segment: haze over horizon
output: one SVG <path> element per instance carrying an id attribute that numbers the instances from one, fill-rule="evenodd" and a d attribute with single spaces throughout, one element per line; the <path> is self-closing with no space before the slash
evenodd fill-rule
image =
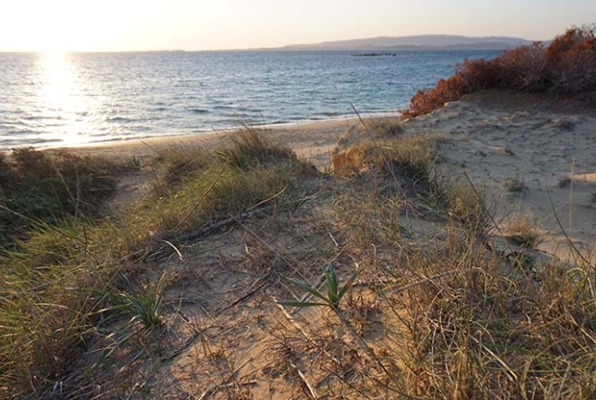
<path id="1" fill-rule="evenodd" d="M 505 0 L 501 2 L 454 0 L 447 2 L 436 0 L 423 0 L 413 7 L 411 2 L 390 0 L 347 1 L 331 0 L 306 0 L 289 4 L 268 0 L 221 0 L 215 3 L 202 4 L 192 0 L 107 0 L 91 3 L 74 0 L 20 0 L 4 5 L 0 20 L 0 51 L 133 51 L 179 49 L 191 51 L 281 47 L 294 44 L 303 44 L 386 36 L 390 37 L 432 34 L 475 36 L 500 36 L 517 37 L 532 40 L 549 40 L 572 26 L 595 22 L 586 20 L 587 16 L 596 16 L 596 3 L 592 0 L 570 0 L 564 3 L 553 0 Z"/>

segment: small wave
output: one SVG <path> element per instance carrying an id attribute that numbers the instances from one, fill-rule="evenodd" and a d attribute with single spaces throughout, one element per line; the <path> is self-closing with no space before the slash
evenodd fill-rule
<path id="1" fill-rule="evenodd" d="M 38 134 L 39 132 L 31 130 L 23 129 L 19 130 L 12 130 L 8 132 L 8 135 L 25 135 L 34 134 Z"/>
<path id="2" fill-rule="evenodd" d="M 345 113 L 339 112 L 321 112 L 319 114 L 325 117 L 333 117 L 345 115 Z"/>
<path id="3" fill-rule="evenodd" d="M 0 149 L 10 149 L 23 147 L 34 146 L 39 146 L 62 142 L 63 140 L 57 138 L 51 139 L 42 139 L 36 138 L 34 139 L 16 139 L 0 140 Z"/>
<path id="4" fill-rule="evenodd" d="M 238 111 L 240 112 L 255 113 L 262 113 L 263 111 L 263 110 L 255 108 L 247 107 L 238 107 Z"/>
<path id="5" fill-rule="evenodd" d="M 191 109 L 190 112 L 194 114 L 208 114 L 209 112 L 209 110 L 203 109 Z"/>
<path id="6" fill-rule="evenodd" d="M 136 120 L 128 118 L 122 117 L 109 117 L 105 119 L 108 122 L 132 122 Z"/>
<path id="7" fill-rule="evenodd" d="M 23 120 L 30 121 L 34 121 L 43 119 L 46 117 L 39 115 L 35 115 L 37 116 L 29 115 L 31 116 L 26 116 L 22 118 Z"/>

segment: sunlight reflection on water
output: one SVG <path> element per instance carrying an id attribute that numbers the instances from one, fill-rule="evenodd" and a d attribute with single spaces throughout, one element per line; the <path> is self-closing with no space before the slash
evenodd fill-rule
<path id="1" fill-rule="evenodd" d="M 352 103 L 363 116 L 395 112 L 405 106 L 416 90 L 434 85 L 439 78 L 450 75 L 457 64 L 467 58 L 488 58 L 499 54 L 493 51 L 444 51 L 398 52 L 392 57 L 355 57 L 351 51 L 325 52 L 231 51 L 227 52 L 142 52 L 120 53 L 0 53 L 0 150 L 23 146 L 50 147 L 175 135 L 193 135 L 239 127 L 241 123 L 256 124 L 284 124 L 353 117 Z"/>
<path id="2" fill-rule="evenodd" d="M 54 121 L 54 125 L 62 128 L 52 133 L 47 133 L 44 138 L 49 141 L 60 141 L 62 145 L 74 145 L 86 142 L 85 132 L 90 129 L 89 122 L 77 117 L 81 115 L 88 115 L 92 112 L 93 102 L 89 99 L 82 95 L 80 86 L 75 74 L 69 53 L 44 53 L 39 55 L 38 67 L 41 72 L 41 84 L 39 88 L 38 103 L 38 108 L 44 112 L 40 123 Z"/>

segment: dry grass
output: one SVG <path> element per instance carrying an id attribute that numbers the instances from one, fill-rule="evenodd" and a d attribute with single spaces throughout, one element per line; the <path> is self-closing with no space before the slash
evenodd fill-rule
<path id="1" fill-rule="evenodd" d="M 85 159 L 84 169 L 78 158 L 62 153 L 55 160 L 31 150 L 17 152 L 9 168 L 3 168 L 3 189 L 11 190 L 13 176 L 20 176 L 18 191 L 38 190 L 44 179 L 54 179 L 55 191 L 63 189 L 67 201 L 58 201 L 50 215 L 55 226 L 50 226 L 30 211 L 37 210 L 33 204 L 24 205 L 18 211 L 33 222 L 27 238 L 20 241 L 15 251 L 4 251 L 0 259 L 2 305 L 0 309 L 0 357 L 3 366 L 0 377 L 1 396 L 21 396 L 28 393 L 43 397 L 44 390 L 58 382 L 74 360 L 96 339 L 114 337 L 118 342 L 130 338 L 128 334 L 112 336 L 103 334 L 105 323 L 125 318 L 138 304 L 141 310 L 152 302 L 150 297 L 145 299 L 134 293 L 143 293 L 136 278 L 145 258 L 175 250 L 172 244 L 182 236 L 192 237 L 222 219 L 241 218 L 244 212 L 283 203 L 293 189 L 293 181 L 298 177 L 315 177 L 316 171 L 296 158 L 289 150 L 282 151 L 260 139 L 257 132 L 248 132 L 235 137 L 220 153 L 234 154 L 245 163 L 241 170 L 233 163 L 198 150 L 184 151 L 180 149 L 168 151 L 158 157 L 163 172 L 154 192 L 133 206 L 125 217 L 118 221 L 88 219 L 95 212 L 88 205 L 100 206 L 100 200 L 106 198 L 104 192 L 97 192 L 98 185 L 105 185 L 103 178 L 87 165 L 94 166 L 95 161 Z M 72 192 L 81 194 L 73 205 Z M 75 214 L 68 221 L 57 216 Z M 267 155 L 266 165 L 262 164 L 263 153 Z M 106 181 L 111 184 L 116 181 L 111 178 Z M 71 181 L 78 191 L 68 185 Z M 89 191 L 94 197 L 85 197 Z"/>
<path id="2" fill-rule="evenodd" d="M 543 235 L 540 228 L 540 224 L 530 212 L 517 212 L 510 216 L 504 225 L 504 234 L 508 241 L 523 248 L 534 249 L 543 241 Z"/>
<path id="3" fill-rule="evenodd" d="M 596 396 L 594 343 L 596 339 L 594 265 L 580 261 L 570 269 L 553 261 L 528 271 L 520 267 L 521 262 L 490 248 L 492 215 L 479 189 L 466 180 L 450 181 L 436 174 L 433 139 L 398 135 L 397 140 L 357 145 L 359 174 L 347 176 L 324 175 L 251 131 L 241 134 L 213 154 L 200 149 L 171 149 L 159 157 L 160 181 L 146 197 L 133 204 L 124 219 L 94 224 L 75 223 L 33 233 L 17 252 L 3 254 L 3 272 L 0 343 L 0 392 L 3 397 L 68 398 L 334 398 L 357 399 L 430 398 L 590 398 Z M 358 277 L 337 310 L 326 307 L 296 310 L 278 305 L 275 300 L 307 301 L 304 290 L 291 279 L 307 282 L 319 291 L 325 289 L 320 270 L 332 262 L 342 283 L 357 269 Z M 540 240 L 532 221 L 521 214 L 508 228 L 530 247 Z"/>
<path id="4" fill-rule="evenodd" d="M 389 139 L 397 137 L 405 133 L 405 129 L 402 122 L 397 119 L 382 118 L 380 119 L 374 119 L 368 123 L 368 128 L 374 133 L 376 137 L 383 139 Z"/>
<path id="5" fill-rule="evenodd" d="M 503 184 L 504 189 L 511 193 L 521 193 L 526 190 L 527 190 L 527 186 L 525 184 L 519 177 L 520 176 L 513 176 L 515 177 L 510 177 L 506 178 Z"/>

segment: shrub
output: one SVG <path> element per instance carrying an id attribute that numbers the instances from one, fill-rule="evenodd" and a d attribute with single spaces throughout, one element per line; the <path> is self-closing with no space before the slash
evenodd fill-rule
<path id="1" fill-rule="evenodd" d="M 457 67 L 455 74 L 448 78 L 439 80 L 434 88 L 418 91 L 412 99 L 408 108 L 402 111 L 403 119 L 411 118 L 429 113 L 441 107 L 447 102 L 456 100 L 466 94 L 490 88 L 510 89 L 521 91 L 568 93 L 578 93 L 596 90 L 596 25 L 571 28 L 564 34 L 557 37 L 548 45 L 538 42 L 528 46 L 522 46 L 506 52 L 492 60 L 466 60 Z"/>
<path id="2" fill-rule="evenodd" d="M 527 188 L 523 181 L 517 176 L 515 177 L 507 177 L 503 183 L 503 186 L 508 192 L 513 193 L 521 193 L 525 190 L 527 189 Z"/>

